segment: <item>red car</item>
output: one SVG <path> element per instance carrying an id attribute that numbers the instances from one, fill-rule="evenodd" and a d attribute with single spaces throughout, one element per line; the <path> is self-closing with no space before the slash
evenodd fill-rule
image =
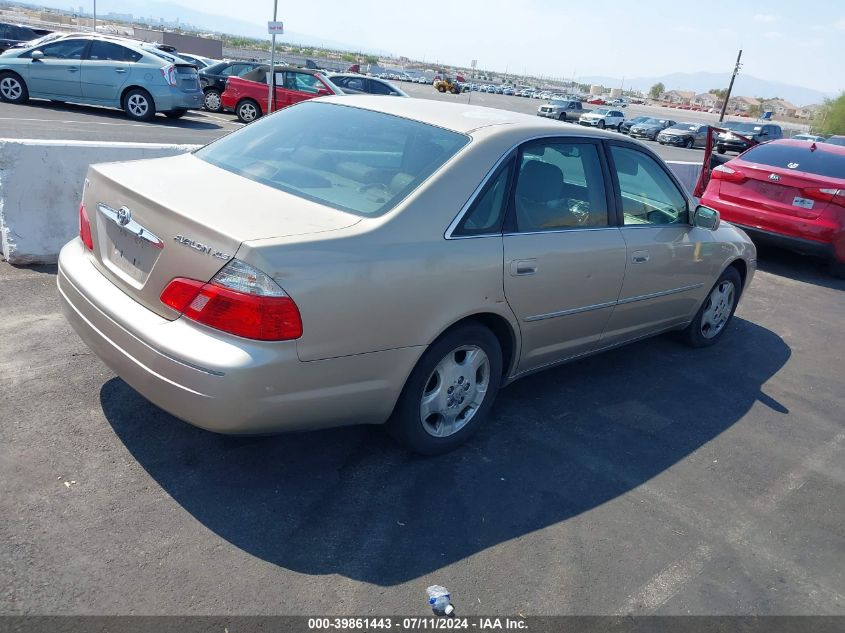
<path id="1" fill-rule="evenodd" d="M 599 105 L 606 105 L 607 102 L 604 99 L 600 98 L 594 98 L 587 101 L 588 104 Z"/>
<path id="2" fill-rule="evenodd" d="M 736 158 L 714 168 L 700 203 L 719 211 L 722 218 L 742 228 L 751 236 L 801 252 L 823 256 L 830 261 L 831 273 L 845 278 L 845 147 L 810 141 L 781 139 L 753 146 Z"/>
<path id="3" fill-rule="evenodd" d="M 268 112 L 268 101 L 270 65 L 258 67 L 240 77 L 232 76 L 227 80 L 225 89 L 221 96 L 221 105 L 224 110 L 233 111 L 241 122 L 248 123 L 260 117 Z M 322 72 L 309 69 L 290 67 L 276 67 L 275 92 L 273 112 L 298 102 L 317 97 L 335 94 L 344 94 Z"/>

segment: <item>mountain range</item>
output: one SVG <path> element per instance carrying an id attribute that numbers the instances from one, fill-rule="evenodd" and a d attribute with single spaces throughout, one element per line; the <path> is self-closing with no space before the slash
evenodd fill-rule
<path id="1" fill-rule="evenodd" d="M 767 80 L 740 73 L 735 81 L 731 95 L 770 98 L 783 98 L 798 106 L 821 103 L 824 99 L 837 96 L 813 89 L 784 83 Z M 697 73 L 674 73 L 661 76 L 643 77 L 624 80 L 624 87 L 647 92 L 654 84 L 663 83 L 666 90 L 689 90 L 701 93 L 716 88 L 727 88 L 731 75 L 727 73 L 695 72 Z M 577 78 L 581 83 L 599 84 L 609 88 L 621 86 L 623 80 L 618 78 L 590 76 Z"/>

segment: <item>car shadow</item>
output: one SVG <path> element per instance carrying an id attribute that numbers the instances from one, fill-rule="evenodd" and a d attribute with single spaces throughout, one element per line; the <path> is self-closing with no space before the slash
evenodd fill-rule
<path id="1" fill-rule="evenodd" d="M 667 335 L 522 379 L 501 392 L 490 419 L 468 444 L 448 455 L 422 459 L 397 448 L 378 427 L 360 427 L 269 437 L 236 437 L 216 435 L 185 424 L 154 407 L 117 377 L 105 383 L 99 395 L 104 413 L 119 438 L 162 489 L 203 525 L 247 553 L 284 568 L 307 574 L 336 574 L 386 587 L 419 577 L 491 547 L 571 518 L 628 492 L 679 462 L 736 423 L 759 400 L 781 415 L 789 411 L 761 391 L 762 385 L 786 363 L 791 351 L 779 335 L 738 317 L 719 346 L 693 351 Z"/>
<path id="2" fill-rule="evenodd" d="M 159 113 L 151 122 L 136 121 L 129 119 L 122 110 L 104 107 L 83 105 L 63 102 L 59 103 L 45 100 L 31 99 L 26 104 L 31 107 L 58 112 L 66 112 L 84 116 L 94 116 L 101 118 L 113 119 L 117 122 L 122 122 L 142 125 L 146 124 L 202 130 L 225 129 L 221 123 L 210 120 L 199 120 L 195 118 L 170 119 Z M 202 111 L 196 110 L 188 113 L 188 117 L 198 114 Z"/>
<path id="3" fill-rule="evenodd" d="M 845 279 L 836 278 L 828 272 L 828 264 L 824 259 L 808 255 L 804 255 L 757 240 L 755 244 L 757 247 L 758 269 L 779 276 L 831 289 L 845 291 Z"/>

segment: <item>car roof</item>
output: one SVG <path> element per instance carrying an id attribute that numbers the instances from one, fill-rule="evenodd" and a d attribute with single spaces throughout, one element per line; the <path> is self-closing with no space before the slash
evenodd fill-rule
<path id="1" fill-rule="evenodd" d="M 387 100 L 380 96 L 335 96 L 320 98 L 323 102 L 356 107 L 419 121 L 425 123 L 457 132 L 467 134 L 479 129 L 494 126 L 521 126 L 534 129 L 539 125 L 569 136 L 596 136 L 598 130 L 573 126 L 563 126 L 558 122 L 544 120 L 540 123 L 537 116 L 480 106 L 416 98 L 398 99 Z M 604 132 L 609 138 L 619 138 Z"/>

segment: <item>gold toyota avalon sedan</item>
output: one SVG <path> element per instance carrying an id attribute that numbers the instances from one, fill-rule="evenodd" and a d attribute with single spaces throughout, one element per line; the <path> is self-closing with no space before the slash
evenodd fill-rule
<path id="1" fill-rule="evenodd" d="M 756 269 L 756 250 L 746 235 L 691 199 L 665 164 L 645 146 L 620 136 L 500 110 L 427 100 L 348 96 L 316 99 L 279 111 L 188 155 L 90 167 L 80 208 L 80 235 L 61 250 L 58 284 L 66 317 L 87 345 L 125 381 L 159 407 L 192 424 L 220 433 L 256 434 L 354 424 L 383 424 L 407 447 L 424 455 L 446 452 L 466 440 L 490 413 L 498 388 L 527 374 L 664 332 L 678 329 L 689 344 L 699 348 L 719 341 Z"/>

